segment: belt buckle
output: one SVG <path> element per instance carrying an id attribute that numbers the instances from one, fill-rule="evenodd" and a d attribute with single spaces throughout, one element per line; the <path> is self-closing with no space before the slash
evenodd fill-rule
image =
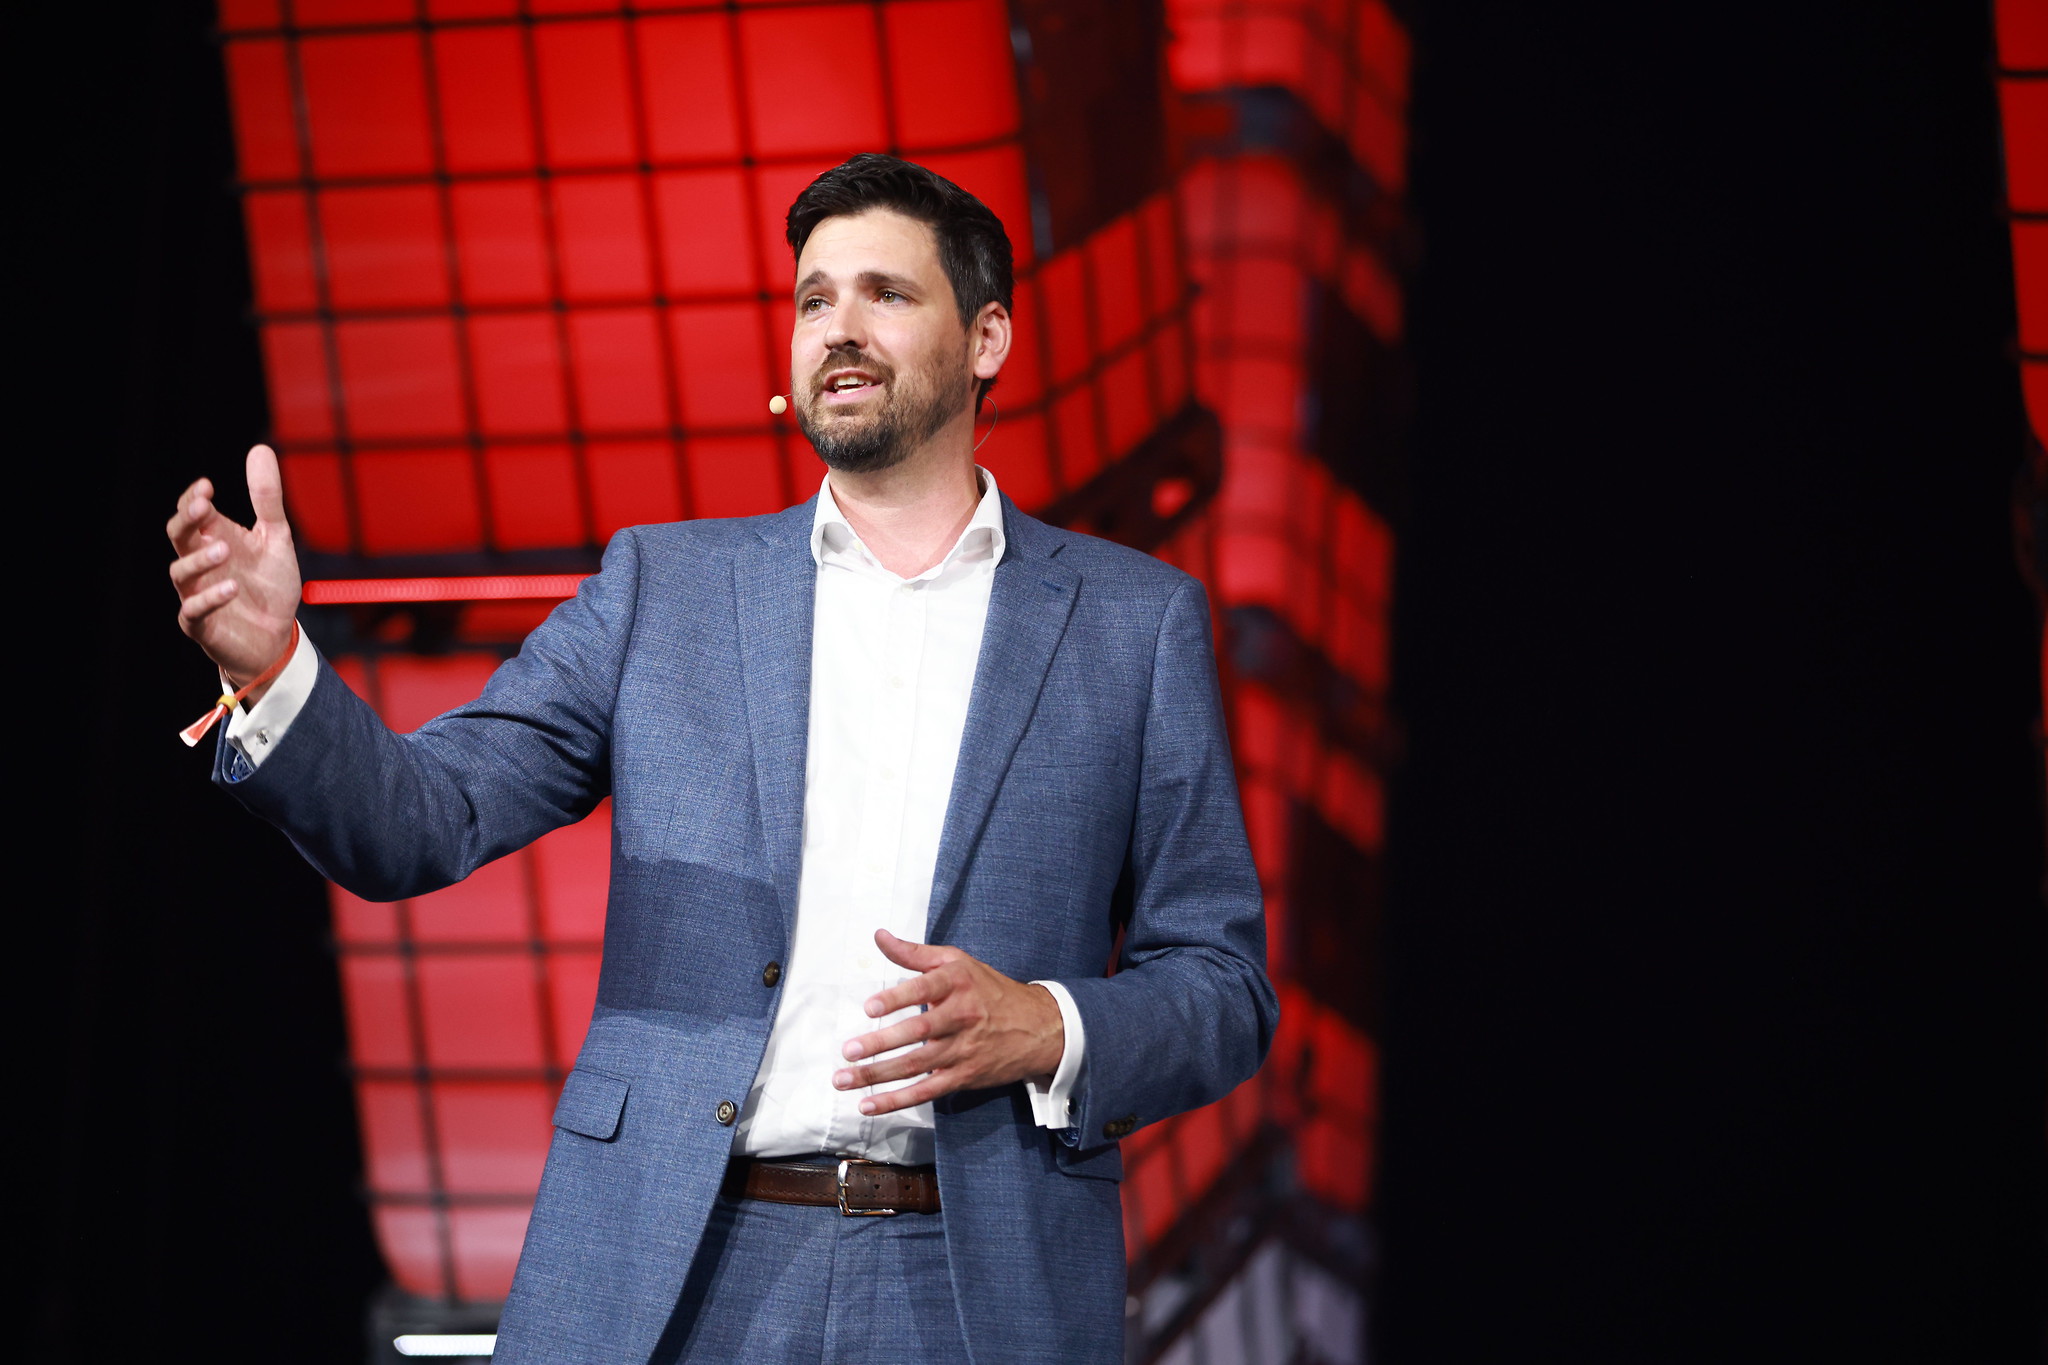
<path id="1" fill-rule="evenodd" d="M 851 1217 L 896 1216 L 901 1210 L 890 1208 L 860 1209 L 850 1208 L 847 1201 L 848 1172 L 851 1165 L 869 1166 L 882 1164 L 859 1158 L 844 1158 L 839 1161 L 837 1169 L 837 1204 L 842 1216 Z"/>

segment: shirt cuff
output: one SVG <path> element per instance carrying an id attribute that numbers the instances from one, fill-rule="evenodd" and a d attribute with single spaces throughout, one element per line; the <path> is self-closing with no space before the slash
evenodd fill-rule
<path id="1" fill-rule="evenodd" d="M 247 708 L 237 708 L 228 714 L 225 739 L 254 769 L 277 747 L 308 700 L 318 675 L 318 655 L 302 629 L 290 660 L 259 701 Z M 223 678 L 223 691 L 233 691 L 233 684 Z"/>
<path id="2" fill-rule="evenodd" d="M 1071 1097 L 1079 1079 L 1085 1058 L 1085 1030 L 1079 1012 L 1068 990 L 1056 981 L 1040 980 L 1029 983 L 1045 988 L 1058 1006 L 1064 1026 L 1064 1050 L 1056 1071 L 1052 1076 L 1026 1079 L 1024 1084 L 1039 1126 L 1065 1131 L 1073 1126 Z"/>

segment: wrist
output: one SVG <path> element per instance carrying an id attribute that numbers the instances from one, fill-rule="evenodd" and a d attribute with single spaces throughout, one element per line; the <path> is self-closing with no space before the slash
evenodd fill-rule
<path id="1" fill-rule="evenodd" d="M 1064 1017 L 1053 994 L 1039 983 L 1033 982 L 1028 987 L 1033 994 L 1036 1018 L 1034 1031 L 1037 1036 L 1033 1059 L 1033 1075 L 1050 1076 L 1057 1072 L 1065 1051 L 1065 1034 Z"/>
<path id="2" fill-rule="evenodd" d="M 300 641 L 300 629 L 294 617 L 287 641 L 272 662 L 246 684 L 237 687 L 225 665 L 216 658 L 215 662 L 223 684 L 222 691 L 214 706 L 208 713 L 180 732 L 180 738 L 188 747 L 195 746 L 222 718 L 231 716 L 246 702 L 252 705 L 286 669 L 296 655 Z"/>
<path id="3" fill-rule="evenodd" d="M 225 663 L 216 663 L 226 690 L 237 693 L 244 709 L 252 708 L 269 692 L 296 650 L 299 639 L 295 617 L 284 633 L 266 645 L 263 658 L 239 663 L 232 667 Z"/>

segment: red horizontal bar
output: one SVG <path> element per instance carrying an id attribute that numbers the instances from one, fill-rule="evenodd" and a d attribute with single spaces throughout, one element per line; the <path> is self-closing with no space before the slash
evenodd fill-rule
<path id="1" fill-rule="evenodd" d="M 433 578 L 320 580 L 304 583 L 302 600 L 311 605 L 444 601 L 564 599 L 573 596 L 586 575 L 579 574 Z"/>

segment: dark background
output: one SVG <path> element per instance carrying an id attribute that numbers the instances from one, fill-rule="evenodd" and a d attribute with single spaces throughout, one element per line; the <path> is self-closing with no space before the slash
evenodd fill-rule
<path id="1" fill-rule="evenodd" d="M 1416 194 L 1425 264 L 1411 307 L 1420 403 L 1399 574 L 1396 664 L 1409 743 L 1392 816 L 1376 1353 L 1385 1360 L 2037 1360 L 2042 1348 L 2044 944 L 2034 615 L 2011 552 L 2011 483 L 2023 457 L 1986 5 L 1803 0 L 1697 7 L 1417 0 Z M 362 1218 L 342 1025 L 319 885 L 278 836 L 240 814 L 171 735 L 205 705 L 211 671 L 175 630 L 161 525 L 179 488 L 202 471 L 230 475 L 265 422 L 211 7 L 183 1 L 88 13 L 49 53 L 26 207 L 36 360 L 20 399 L 33 553 L 15 574 L 17 618 L 34 624 L 16 759 L 42 815 L 25 840 L 46 875 L 18 892 L 25 1024 L 16 1177 L 48 1220 L 32 1227 L 39 1358 L 360 1359 L 362 1302 L 381 1274 Z"/>
<path id="2" fill-rule="evenodd" d="M 1385 1361 L 2026 1361 L 2042 1354 L 2044 953 L 2034 614 L 2014 561 L 2009 507 L 2026 436 L 2009 349 L 2013 318 L 1987 3 L 1799 0 L 1690 6 L 1419 3 L 1415 171 L 1426 266 L 1414 306 L 1420 437 L 1397 589 L 1395 673 L 1411 741 L 1391 826 L 1380 1340 Z"/>
<path id="3" fill-rule="evenodd" d="M 56 154 L 29 216 L 48 237 L 40 279 L 56 306 L 35 348 L 53 371 L 17 399 L 41 419 L 30 445 L 56 551 L 36 577 L 52 590 L 39 614 L 66 632 L 59 658 L 30 663 L 65 693 L 60 707 L 32 712 L 18 761 L 56 779 L 48 827 L 58 875 L 17 909 L 40 941 L 14 970 L 30 987 L 27 1061 L 40 1071 L 26 1104 L 33 1161 L 14 1170 L 53 1219 L 28 1245 L 46 1280 L 35 1286 L 41 1361 L 230 1360 L 361 1362 L 366 1298 L 384 1277 L 358 1192 L 360 1168 L 342 1014 L 322 883 L 282 838 L 209 784 L 210 738 L 194 753 L 175 739 L 219 689 L 211 666 L 177 630 L 163 526 L 180 490 L 203 472 L 223 482 L 221 504 L 247 522 L 240 456 L 268 425 L 223 81 L 210 2 L 155 0 L 126 7 L 82 7 L 66 40 L 33 49 L 61 57 L 42 116 Z"/>

